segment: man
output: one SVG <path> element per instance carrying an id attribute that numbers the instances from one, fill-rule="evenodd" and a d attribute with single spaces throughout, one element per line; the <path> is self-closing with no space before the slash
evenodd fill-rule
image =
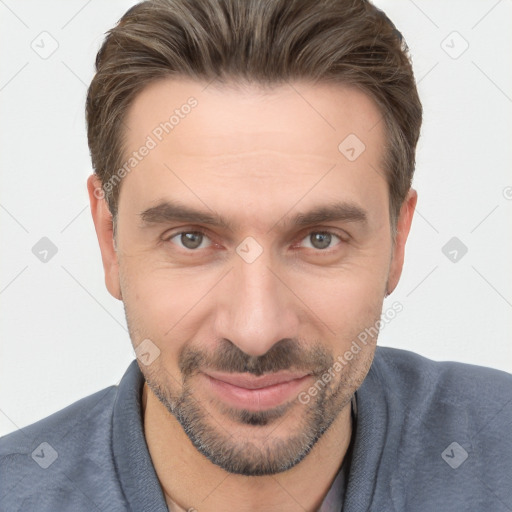
<path id="1" fill-rule="evenodd" d="M 437 363 L 410 352 L 376 346 L 384 296 L 391 294 L 399 281 L 417 194 L 411 187 L 415 150 L 421 123 L 421 107 L 402 36 L 383 13 L 366 1 L 234 0 L 154 0 L 133 6 L 108 35 L 97 56 L 97 70 L 87 96 L 88 137 L 95 174 L 88 179 L 88 190 L 109 292 L 124 304 L 130 335 L 137 356 L 118 386 L 110 387 L 0 441 L 0 510 L 264 511 L 512 510 L 512 376 L 495 370 L 456 363 Z"/>

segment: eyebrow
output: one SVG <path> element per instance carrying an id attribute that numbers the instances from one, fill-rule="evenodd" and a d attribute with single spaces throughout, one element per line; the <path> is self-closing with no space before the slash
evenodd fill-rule
<path id="1" fill-rule="evenodd" d="M 148 208 L 140 213 L 140 217 L 143 223 L 148 225 L 153 224 L 162 224 L 177 221 L 181 221 L 193 223 L 205 224 L 220 227 L 229 230 L 233 230 L 232 224 L 217 213 L 196 210 L 177 202 L 164 201 L 155 206 Z"/>
<path id="2" fill-rule="evenodd" d="M 233 231 L 235 225 L 217 213 L 212 211 L 202 211 L 191 208 L 175 201 L 164 201 L 143 211 L 139 215 L 144 225 L 156 225 L 179 221 L 209 225 Z M 296 227 L 302 227 L 325 222 L 341 221 L 367 224 L 367 214 L 365 210 L 356 204 L 347 202 L 337 202 L 317 207 L 307 212 L 299 213 L 287 220 L 283 221 L 287 215 L 283 216 L 274 226 L 278 224 L 292 225 Z"/>

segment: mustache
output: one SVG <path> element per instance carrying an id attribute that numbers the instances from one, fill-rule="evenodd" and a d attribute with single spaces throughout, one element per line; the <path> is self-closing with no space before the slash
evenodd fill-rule
<path id="1" fill-rule="evenodd" d="M 178 363 L 183 376 L 186 377 L 199 372 L 204 369 L 236 373 L 247 373 L 259 376 L 268 373 L 272 373 L 284 370 L 303 371 L 318 376 L 324 373 L 334 362 L 333 356 L 322 345 L 305 346 L 295 339 L 285 338 L 276 343 L 269 351 L 260 356 L 251 356 L 245 353 L 230 340 L 222 339 L 217 349 L 212 353 L 198 350 L 188 345 L 184 346 L 180 351 L 178 358 Z"/>

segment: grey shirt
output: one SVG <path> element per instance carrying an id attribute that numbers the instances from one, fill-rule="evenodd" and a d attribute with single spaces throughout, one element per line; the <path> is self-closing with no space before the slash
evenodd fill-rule
<path id="1" fill-rule="evenodd" d="M 512 508 L 512 375 L 488 368 L 451 362 L 435 362 L 408 351 L 378 347 L 369 373 L 357 393 L 357 421 L 347 471 L 339 474 L 327 496 L 338 493 L 338 510 L 345 512 L 380 511 L 441 511 L 510 512 Z M 106 511 L 167 512 L 164 496 L 153 467 L 144 436 L 141 409 L 142 376 L 134 360 L 119 384 L 95 393 L 44 419 L 0 439 L 0 512 L 25 511 Z M 313 477 L 309 485 L 316 485 Z"/>

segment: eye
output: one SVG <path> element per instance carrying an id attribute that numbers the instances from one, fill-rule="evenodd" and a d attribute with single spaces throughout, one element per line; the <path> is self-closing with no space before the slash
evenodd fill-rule
<path id="1" fill-rule="evenodd" d="M 207 248 L 211 243 L 204 233 L 197 231 L 191 231 L 187 232 L 181 232 L 173 235 L 166 240 L 185 249 L 191 250 Z"/>
<path id="2" fill-rule="evenodd" d="M 306 247 L 319 250 L 323 250 L 328 249 L 332 247 L 331 243 L 335 241 L 335 239 L 341 242 L 341 238 L 333 233 L 325 231 L 315 231 L 310 233 L 301 241 L 306 243 Z"/>

